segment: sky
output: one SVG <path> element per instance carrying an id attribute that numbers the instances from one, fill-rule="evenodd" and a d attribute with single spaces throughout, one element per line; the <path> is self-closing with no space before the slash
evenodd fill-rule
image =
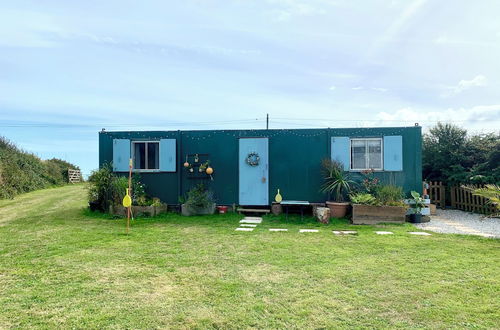
<path id="1" fill-rule="evenodd" d="M 148 130 L 265 128 L 265 116 L 269 114 L 271 128 L 407 126 L 418 123 L 427 129 L 438 121 L 450 121 L 474 133 L 500 131 L 500 0 L 434 0 L 344 0 L 226 0 L 140 1 L 118 0 L 44 1 L 0 0 L 0 133 L 24 149 L 44 158 L 61 158 L 79 165 L 85 174 L 98 167 L 98 131 L 102 128 L 109 130 Z"/>

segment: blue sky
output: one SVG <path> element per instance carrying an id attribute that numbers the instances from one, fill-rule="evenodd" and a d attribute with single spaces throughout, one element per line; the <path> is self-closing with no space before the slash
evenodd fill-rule
<path id="1" fill-rule="evenodd" d="M 263 128 L 266 113 L 270 114 L 272 128 L 387 126 L 413 125 L 417 121 L 426 128 L 439 120 L 451 120 L 475 132 L 499 131 L 500 122 L 500 1 L 415 0 L 387 1 L 266 0 L 146 1 L 49 1 L 0 0 L 0 133 L 24 148 L 44 158 L 58 157 L 79 164 L 86 174 L 98 166 L 97 132 L 103 127 L 109 130 L 240 128 Z"/>

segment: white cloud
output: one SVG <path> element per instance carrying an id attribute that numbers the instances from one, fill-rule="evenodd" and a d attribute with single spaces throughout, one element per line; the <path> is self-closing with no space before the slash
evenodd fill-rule
<path id="1" fill-rule="evenodd" d="M 389 90 L 385 88 L 375 87 L 370 88 L 375 91 L 382 92 L 386 92 Z"/>
<path id="2" fill-rule="evenodd" d="M 352 90 L 361 90 L 365 88 L 361 86 L 355 86 L 357 87 L 353 87 Z"/>
<path id="3" fill-rule="evenodd" d="M 419 123 L 422 126 L 433 126 L 437 121 L 446 122 L 451 121 L 468 128 L 472 128 L 490 130 L 496 130 L 499 125 L 500 115 L 500 104 L 489 105 L 477 106 L 470 108 L 449 109 L 440 111 L 427 111 L 415 110 L 411 108 L 402 108 L 392 113 L 386 112 L 379 112 L 376 117 L 380 120 L 379 124 L 384 126 Z"/>
<path id="4" fill-rule="evenodd" d="M 336 89 L 336 86 L 333 86 L 333 85 L 329 87 L 329 91 L 330 90 L 332 91 Z"/>
<path id="5" fill-rule="evenodd" d="M 447 91 L 441 95 L 444 97 L 447 97 L 459 94 L 466 90 L 467 90 L 474 87 L 479 87 L 486 86 L 487 84 L 487 78 L 483 75 L 478 75 L 473 78 L 469 80 L 462 80 L 455 86 L 451 86 L 447 87 Z"/>

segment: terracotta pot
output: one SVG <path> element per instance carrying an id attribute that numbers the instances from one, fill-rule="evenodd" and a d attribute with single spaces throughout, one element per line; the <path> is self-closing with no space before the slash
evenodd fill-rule
<path id="1" fill-rule="evenodd" d="M 350 203 L 345 203 L 333 202 L 327 201 L 326 204 L 327 206 L 330 210 L 330 216 L 334 218 L 342 218 L 346 216 L 348 210 L 349 204 Z"/>

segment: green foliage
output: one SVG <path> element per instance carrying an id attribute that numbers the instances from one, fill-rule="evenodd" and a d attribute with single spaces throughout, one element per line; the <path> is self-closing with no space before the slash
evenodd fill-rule
<path id="1" fill-rule="evenodd" d="M 21 150 L 8 140 L 0 136 L 0 199 L 11 198 L 18 194 L 44 188 L 51 186 L 64 184 L 68 182 L 67 169 L 78 169 L 78 167 L 65 161 L 58 159 L 43 160 L 32 154 Z"/>
<path id="2" fill-rule="evenodd" d="M 474 195 L 486 198 L 490 204 L 494 205 L 497 211 L 499 211 L 493 216 L 499 215 L 498 212 L 500 212 L 500 186 L 495 184 L 488 184 L 483 187 L 464 186 L 464 188 L 466 188 L 470 190 L 472 190 L 473 194 Z"/>
<path id="3" fill-rule="evenodd" d="M 323 173 L 324 183 L 320 191 L 328 194 L 331 199 L 332 194 L 334 201 L 339 202 L 343 202 L 346 196 L 350 193 L 355 182 L 351 180 L 348 173 L 343 170 L 343 166 L 340 162 L 332 160 L 328 158 L 323 159 L 321 164 Z"/>
<path id="4" fill-rule="evenodd" d="M 350 195 L 350 199 L 352 203 L 356 204 L 369 205 L 374 205 L 378 204 L 376 198 L 372 195 L 368 193 L 358 193 Z"/>
<path id="5" fill-rule="evenodd" d="M 89 178 L 88 194 L 88 198 L 91 208 L 104 212 L 108 211 L 110 205 L 115 204 L 121 204 L 128 188 L 128 178 L 123 176 L 117 176 L 112 170 L 111 164 L 104 164 L 99 170 L 93 171 Z M 151 201 L 146 197 L 144 186 L 140 181 L 140 177 L 137 175 L 133 175 L 132 180 L 132 194 L 131 196 L 133 205 L 139 205 L 143 206 L 147 205 L 151 205 Z"/>
<path id="6" fill-rule="evenodd" d="M 390 206 L 404 206 L 403 200 L 404 198 L 404 193 L 402 187 L 391 185 L 383 185 L 376 188 L 375 196 L 379 205 Z"/>
<path id="7" fill-rule="evenodd" d="M 185 203 L 188 207 L 193 208 L 205 208 L 209 207 L 214 204 L 214 200 L 213 193 L 207 189 L 203 184 L 198 184 L 190 190 L 187 194 L 187 198 Z"/>
<path id="8" fill-rule="evenodd" d="M 410 207 L 413 209 L 415 214 L 421 214 L 422 209 L 426 207 L 425 206 L 424 200 L 420 195 L 419 193 L 415 191 L 411 191 L 412 199 L 410 203 Z"/>
<path id="9" fill-rule="evenodd" d="M 438 181 L 442 181 L 446 184 L 455 184 L 466 183 L 470 184 L 491 183 L 496 183 L 500 182 L 500 134 L 483 134 L 468 136 L 466 130 L 455 125 L 439 123 L 436 126 L 430 129 L 429 133 L 425 134 L 423 138 L 423 149 L 422 153 L 423 163 L 423 177 L 427 180 Z"/>

